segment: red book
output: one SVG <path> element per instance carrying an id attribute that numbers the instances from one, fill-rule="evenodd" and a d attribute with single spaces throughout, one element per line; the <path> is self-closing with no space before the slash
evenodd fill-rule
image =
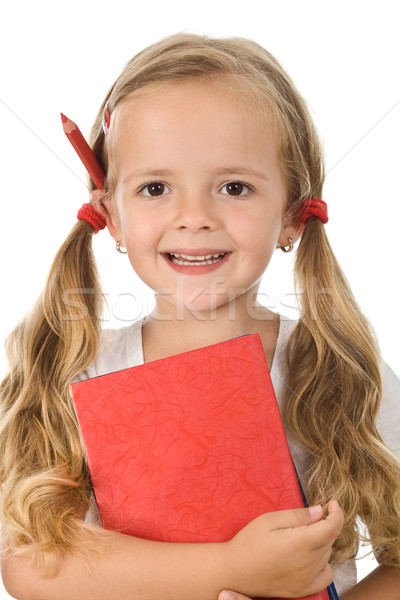
<path id="1" fill-rule="evenodd" d="M 250 521 L 263 513 L 304 506 L 302 496 L 288 446 L 260 337 L 254 334 L 248 335 L 73 384 L 72 391 L 100 516 L 105 528 L 152 540 L 175 542 L 217 542 L 229 540 Z M 328 590 L 306 598 L 329 600 Z"/>

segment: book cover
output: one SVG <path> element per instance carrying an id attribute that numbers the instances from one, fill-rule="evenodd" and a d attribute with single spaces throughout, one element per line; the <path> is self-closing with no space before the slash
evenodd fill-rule
<path id="1" fill-rule="evenodd" d="M 263 513 L 304 506 L 299 484 L 291 457 L 259 334 L 252 334 L 72 384 L 72 392 L 102 525 L 106 528 L 150 540 L 176 542 L 219 542 L 229 540 L 250 521 Z M 329 600 L 328 590 L 306 597 L 318 600 Z"/>

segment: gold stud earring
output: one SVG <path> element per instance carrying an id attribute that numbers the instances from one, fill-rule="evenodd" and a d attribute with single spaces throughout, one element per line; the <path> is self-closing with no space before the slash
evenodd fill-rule
<path id="1" fill-rule="evenodd" d="M 280 245 L 279 245 L 276 247 L 280 249 L 285 253 L 287 253 L 292 251 L 294 247 L 294 243 L 292 239 L 293 238 L 288 238 L 288 240 L 289 246 L 287 247 Z"/>
<path id="2" fill-rule="evenodd" d="M 122 242 L 118 241 L 116 243 L 116 249 L 118 252 L 122 254 L 126 254 L 126 251 L 121 250 L 121 243 Z"/>

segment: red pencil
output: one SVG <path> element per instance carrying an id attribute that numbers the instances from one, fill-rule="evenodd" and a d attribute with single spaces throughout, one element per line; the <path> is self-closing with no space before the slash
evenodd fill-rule
<path id="1" fill-rule="evenodd" d="M 86 141 L 78 127 L 74 122 L 61 113 L 60 112 L 64 131 L 67 137 L 83 163 L 94 183 L 98 189 L 103 189 L 105 176 L 104 172 L 92 150 Z"/>

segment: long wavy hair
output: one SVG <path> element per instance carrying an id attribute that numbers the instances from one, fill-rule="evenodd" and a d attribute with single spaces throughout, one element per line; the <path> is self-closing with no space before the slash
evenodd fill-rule
<path id="1" fill-rule="evenodd" d="M 64 551 L 84 558 L 92 551 L 104 551 L 102 530 L 84 522 L 91 495 L 88 469 L 70 392 L 71 381 L 93 361 L 98 347 L 102 301 L 91 244 L 93 230 L 87 222 L 77 222 L 56 257 L 42 296 L 7 341 L 10 371 L 1 384 L 0 427 L 0 514 L 4 549 L 17 555 L 35 555 L 45 576 L 53 573 Z M 400 470 L 397 460 L 383 444 L 374 422 L 381 400 L 380 356 L 373 332 L 357 304 L 329 244 L 323 224 L 313 217 L 306 226 L 296 254 L 295 277 L 300 294 L 300 319 L 287 346 L 288 378 L 282 411 L 287 431 L 299 441 L 309 456 L 306 494 L 309 502 L 325 504 L 334 497 L 345 511 L 345 525 L 335 544 L 335 560 L 338 564 L 356 555 L 362 535 L 368 538 L 381 561 L 389 565 L 400 565 Z M 103 100 L 91 132 L 90 143 L 107 176 L 108 189 L 112 192 L 112 136 L 103 135 L 102 118 L 106 101 L 111 115 L 120 103 L 155 86 L 192 79 L 219 81 L 225 76 L 237 81 L 239 90 L 248 89 L 248 101 L 264 106 L 272 115 L 279 132 L 279 152 L 287 189 L 286 216 L 296 223 L 303 200 L 323 197 L 324 161 L 320 142 L 306 104 L 289 77 L 271 54 L 255 42 L 240 38 L 219 39 L 183 33 L 166 38 L 139 53 L 128 63 Z M 359 531 L 359 517 L 368 528 L 368 535 Z M 75 295 L 74 302 L 65 302 L 72 290 Z"/>

